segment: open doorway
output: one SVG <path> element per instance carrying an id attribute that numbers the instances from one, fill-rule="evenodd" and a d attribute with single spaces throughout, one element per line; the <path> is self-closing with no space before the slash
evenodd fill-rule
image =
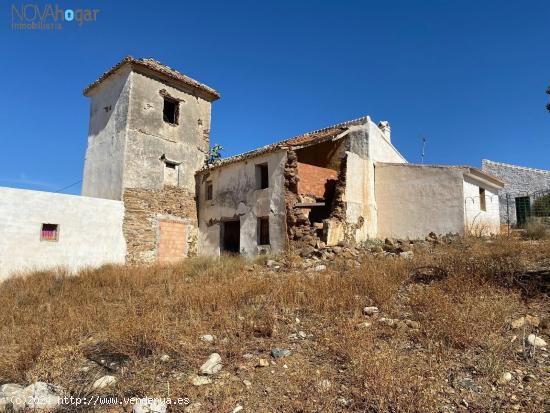
<path id="1" fill-rule="evenodd" d="M 239 254 L 240 250 L 240 220 L 224 221 L 223 223 L 222 230 L 222 243 L 221 247 L 224 252 Z"/>

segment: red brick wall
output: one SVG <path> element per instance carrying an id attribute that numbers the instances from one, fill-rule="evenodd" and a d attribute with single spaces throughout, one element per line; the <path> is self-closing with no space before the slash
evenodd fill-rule
<path id="1" fill-rule="evenodd" d="M 326 180 L 337 180 L 337 171 L 308 164 L 298 162 L 298 174 L 299 178 L 298 189 L 298 194 L 309 195 L 313 195 L 321 197 L 324 196 Z"/>
<path id="2" fill-rule="evenodd" d="M 186 234 L 186 227 L 184 223 L 171 221 L 159 221 L 160 232 L 160 236 L 158 250 L 158 258 L 160 262 L 172 262 L 180 260 L 185 257 L 185 249 L 187 241 Z"/>

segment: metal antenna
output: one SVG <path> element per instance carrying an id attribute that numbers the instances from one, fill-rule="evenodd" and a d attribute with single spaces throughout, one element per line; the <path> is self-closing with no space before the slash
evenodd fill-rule
<path id="1" fill-rule="evenodd" d="M 424 162 L 425 152 L 425 148 L 427 140 L 426 137 L 422 137 L 422 146 L 421 161 L 422 165 Z"/>

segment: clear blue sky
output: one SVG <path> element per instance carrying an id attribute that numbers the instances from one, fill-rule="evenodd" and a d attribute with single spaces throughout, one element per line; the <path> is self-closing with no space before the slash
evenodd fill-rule
<path id="1" fill-rule="evenodd" d="M 53 191 L 81 179 L 88 126 L 89 103 L 81 89 L 126 55 L 155 58 L 220 91 L 223 97 L 213 105 L 211 141 L 223 144 L 226 156 L 314 129 L 367 114 L 375 120 L 390 120 L 394 144 L 411 163 L 420 161 L 421 135 L 428 138 L 426 161 L 430 163 L 479 165 L 482 158 L 550 169 L 550 114 L 544 109 L 549 97 L 544 92 L 550 84 L 550 1 L 341 1 L 327 2 L 301 1 L 199 2 L 177 1 L 57 1 L 61 8 L 100 8 L 97 21 L 81 26 L 66 23 L 61 31 L 15 31 L 11 29 L 11 3 L 20 6 L 22 1 L 12 0 L 2 3 L 0 103 L 1 136 L 0 163 L 0 185 Z M 79 184 L 65 192 L 80 193 Z"/>

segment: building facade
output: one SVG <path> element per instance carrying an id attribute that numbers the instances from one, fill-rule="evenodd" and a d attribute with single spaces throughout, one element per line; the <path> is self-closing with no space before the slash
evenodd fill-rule
<path id="1" fill-rule="evenodd" d="M 498 204 L 494 197 L 503 184 L 491 175 L 470 167 L 410 165 L 393 145 L 388 122 L 375 123 L 367 116 L 310 132 L 207 165 L 212 103 L 220 97 L 219 92 L 154 60 L 127 57 L 106 72 L 83 91 L 90 100 L 90 120 L 81 197 L 32 191 L 4 190 L 0 195 L 0 227 L 11 228 L 11 237 L 0 245 L 1 276 L 38 267 L 67 266 L 72 270 L 109 263 L 135 263 L 172 262 L 194 255 L 219 255 L 223 253 L 239 253 L 247 256 L 278 252 L 306 243 L 318 242 L 327 245 L 360 243 L 372 238 L 422 238 L 430 232 L 468 234 L 474 227 L 484 233 L 498 233 Z M 16 214 L 19 197 L 25 202 L 37 198 L 49 206 L 39 212 L 26 204 L 24 213 Z M 9 253 L 29 237 L 40 243 L 40 254 L 28 249 L 16 255 Z M 68 204 L 75 206 L 69 214 L 65 214 Z"/>

